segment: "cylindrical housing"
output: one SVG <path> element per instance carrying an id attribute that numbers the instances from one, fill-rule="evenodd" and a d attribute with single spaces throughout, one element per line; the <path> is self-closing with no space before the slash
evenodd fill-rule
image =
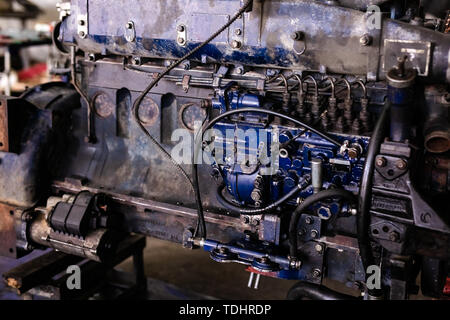
<path id="1" fill-rule="evenodd" d="M 312 184 L 314 191 L 314 193 L 317 193 L 321 191 L 323 184 L 323 163 L 322 159 L 316 158 L 317 159 L 312 159 L 311 164 L 311 170 Z"/>
<path id="2" fill-rule="evenodd" d="M 99 229 L 89 232 L 85 238 L 76 237 L 62 233 L 56 233 L 52 231 L 43 213 L 39 213 L 33 221 L 29 222 L 29 237 L 31 242 L 46 247 L 52 248 L 68 254 L 74 255 L 100 262 L 108 261 L 113 257 L 117 247 L 117 238 L 113 232 L 107 229 Z"/>
<path id="3" fill-rule="evenodd" d="M 411 69 L 407 70 L 404 74 L 399 75 L 399 69 L 393 69 L 387 74 L 388 82 L 388 99 L 391 104 L 390 113 L 390 140 L 397 142 L 402 142 L 410 138 L 411 122 L 411 116 L 413 112 L 414 94 L 414 84 L 416 76 L 416 71 Z"/>

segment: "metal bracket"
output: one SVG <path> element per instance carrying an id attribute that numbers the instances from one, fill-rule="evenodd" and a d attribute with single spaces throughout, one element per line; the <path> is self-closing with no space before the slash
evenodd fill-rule
<path id="1" fill-rule="evenodd" d="M 177 27 L 177 36 L 176 40 L 177 44 L 183 47 L 185 47 L 187 43 L 187 29 L 186 25 L 182 24 L 179 24 Z"/>
<path id="2" fill-rule="evenodd" d="M 129 21 L 126 23 L 125 30 L 125 37 L 128 42 L 132 42 L 136 40 L 136 34 L 135 25 L 133 21 Z"/>
<path id="3" fill-rule="evenodd" d="M 87 15 L 85 15 L 79 14 L 77 20 L 78 27 L 77 32 L 79 37 L 83 39 L 84 39 L 87 37 L 88 33 L 88 22 Z"/>
<path id="4" fill-rule="evenodd" d="M 183 91 L 187 93 L 189 90 L 189 85 L 191 78 L 191 76 L 189 75 L 185 75 L 183 76 L 182 85 Z"/>

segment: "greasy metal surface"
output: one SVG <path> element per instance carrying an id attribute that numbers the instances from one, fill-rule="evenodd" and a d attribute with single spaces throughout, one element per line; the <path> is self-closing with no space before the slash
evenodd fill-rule
<path id="1" fill-rule="evenodd" d="M 365 12 L 305 0 L 303 1 L 275 1 L 255 2 L 252 12 L 244 14 L 243 21 L 236 21 L 225 34 L 192 58 L 200 61 L 203 55 L 214 60 L 240 64 L 290 68 L 300 70 L 325 70 L 334 73 L 365 75 L 372 80 L 384 78 L 383 62 L 378 63 L 378 54 L 383 51 L 383 39 L 398 40 L 407 40 L 411 43 L 420 42 L 424 39 L 434 44 L 431 60 L 429 67 L 433 79 L 443 81 L 450 80 L 447 74 L 450 43 L 445 35 L 420 27 L 384 18 L 381 30 L 372 30 L 366 20 Z M 241 2 L 236 0 L 208 2 L 204 1 L 176 1 L 154 0 L 152 6 L 148 6 L 148 2 L 141 0 L 131 0 L 127 6 L 118 10 L 107 0 L 92 1 L 87 9 L 83 1 L 73 0 L 72 5 L 72 15 L 62 23 L 61 42 L 76 44 L 88 52 L 105 54 L 109 53 L 127 56 L 174 58 L 181 56 L 213 32 L 207 28 L 196 31 L 201 26 L 218 27 L 226 16 L 230 16 L 237 10 Z M 77 16 L 87 11 L 89 22 L 89 34 L 86 39 L 81 39 L 77 34 Z M 131 19 L 136 26 L 136 41 L 131 43 L 125 40 L 126 23 Z M 289 36 L 296 31 L 302 31 L 305 36 L 305 52 L 296 50 L 296 41 Z M 189 41 L 181 46 L 177 43 L 177 27 L 180 23 L 186 27 Z M 235 30 L 243 28 L 243 48 L 233 49 L 229 44 L 237 38 Z M 361 47 L 360 38 L 365 35 L 372 37 L 372 45 Z M 405 52 L 414 58 L 414 53 L 405 45 L 394 52 L 399 55 Z M 200 23 L 199 14 L 208 18 L 207 23 Z M 393 66 L 385 64 L 386 71 Z M 148 16 L 159 18 L 147 20 Z"/>
<path id="2" fill-rule="evenodd" d="M 180 206 L 136 197 L 128 196 L 121 194 L 74 184 L 69 182 L 54 182 L 53 189 L 65 192 L 76 193 L 82 190 L 86 190 L 95 193 L 100 191 L 110 196 L 113 201 L 113 208 L 124 213 L 125 223 L 124 227 L 127 231 L 145 234 L 164 240 L 168 240 L 181 243 L 183 239 L 183 233 L 186 228 L 190 228 L 194 229 L 197 219 L 197 215 L 196 210 Z M 254 230 L 255 227 L 245 223 L 241 219 L 218 214 L 213 212 L 205 212 L 205 218 L 209 234 L 216 239 L 226 242 L 241 236 L 245 230 Z"/>

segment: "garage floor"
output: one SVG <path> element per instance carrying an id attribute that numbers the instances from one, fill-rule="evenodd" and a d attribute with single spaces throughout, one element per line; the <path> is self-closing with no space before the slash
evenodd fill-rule
<path id="1" fill-rule="evenodd" d="M 265 277 L 261 277 L 258 291 L 247 287 L 249 277 L 249 273 L 245 271 L 245 266 L 237 264 L 220 264 L 210 259 L 208 253 L 202 250 L 191 250 L 185 249 L 179 244 L 159 240 L 152 238 L 147 238 L 147 246 L 144 252 L 144 260 L 146 276 L 152 278 L 160 280 L 184 289 L 221 299 L 267 299 L 272 300 L 285 299 L 288 291 L 297 281 L 282 280 Z M 117 267 L 125 272 L 132 272 L 132 263 L 130 259 Z M 333 284 L 327 284 L 333 287 Z"/>

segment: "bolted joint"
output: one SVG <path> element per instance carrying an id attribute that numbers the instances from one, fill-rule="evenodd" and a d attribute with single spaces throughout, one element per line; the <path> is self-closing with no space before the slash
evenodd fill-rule
<path id="1" fill-rule="evenodd" d="M 295 41 L 300 41 L 304 39 L 304 33 L 300 31 L 296 31 L 291 34 L 291 39 Z"/>
<path id="2" fill-rule="evenodd" d="M 240 41 L 234 40 L 233 40 L 231 45 L 233 49 L 238 49 L 242 47 L 242 43 Z"/>
<path id="3" fill-rule="evenodd" d="M 376 166 L 381 168 L 386 166 L 387 165 L 387 161 L 386 158 L 382 157 L 378 157 L 376 160 Z"/>
<path id="4" fill-rule="evenodd" d="M 369 46 L 372 42 L 372 37 L 370 35 L 366 34 L 365 34 L 360 38 L 359 42 L 360 41 L 361 46 Z"/>

